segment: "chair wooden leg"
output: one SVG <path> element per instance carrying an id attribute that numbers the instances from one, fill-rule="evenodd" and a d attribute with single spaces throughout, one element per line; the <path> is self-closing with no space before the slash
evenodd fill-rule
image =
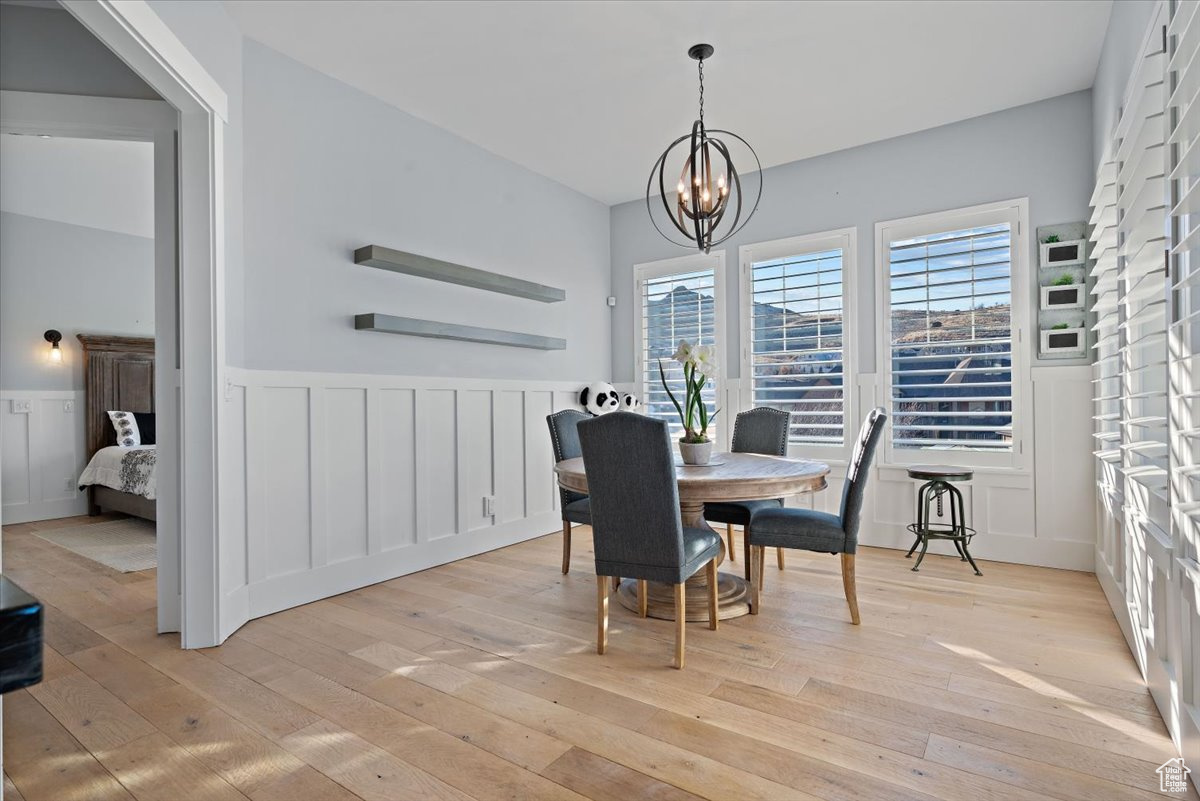
<path id="1" fill-rule="evenodd" d="M 601 655 L 606 654 L 608 635 L 608 614 L 609 610 L 608 577 L 602 576 L 597 576 L 597 653 Z"/>
<path id="2" fill-rule="evenodd" d="M 782 570 L 785 568 L 784 553 L 784 549 L 781 547 L 777 547 L 777 559 L 778 569 Z"/>
<path id="3" fill-rule="evenodd" d="M 621 581 L 623 580 L 619 577 L 615 576 L 612 579 L 612 592 L 615 593 L 619 591 Z"/>
<path id="4" fill-rule="evenodd" d="M 709 615 L 709 628 L 712 630 L 717 630 L 719 625 L 718 618 L 718 586 L 717 559 L 715 558 L 708 563 L 707 568 L 708 597 Z"/>
<path id="5" fill-rule="evenodd" d="M 686 608 L 686 586 L 683 582 L 674 586 L 675 596 L 676 634 L 674 668 L 679 669 L 684 668 Z"/>
<path id="6" fill-rule="evenodd" d="M 752 550 L 746 559 L 750 575 L 750 611 L 752 615 L 757 615 L 760 610 L 760 590 L 761 572 L 756 552 L 762 549 L 759 547 Z"/>
<path id="7" fill-rule="evenodd" d="M 734 547 L 733 523 L 728 523 L 726 532 L 727 536 L 727 552 L 731 562 L 736 562 L 736 551 Z"/>
<path id="8" fill-rule="evenodd" d="M 841 558 L 841 563 L 844 591 L 849 607 L 853 625 L 860 625 L 860 617 L 856 594 L 855 573 L 855 554 L 842 553 Z"/>
<path id="9" fill-rule="evenodd" d="M 765 584 L 765 560 L 766 546 L 757 546 L 753 553 L 753 557 L 756 561 L 758 583 L 761 590 Z"/>
<path id="10" fill-rule="evenodd" d="M 563 524 L 563 544 L 562 567 L 562 572 L 564 575 L 569 572 L 572 525 L 570 521 L 564 519 Z"/>
<path id="11" fill-rule="evenodd" d="M 646 619 L 648 612 L 648 606 L 647 581 L 643 579 L 639 579 L 637 593 L 638 593 L 639 611 L 639 616 Z"/>
<path id="12" fill-rule="evenodd" d="M 748 581 L 751 579 L 751 563 L 752 555 L 750 540 L 750 527 L 748 523 L 743 526 L 744 555 L 745 567 L 745 576 Z"/>

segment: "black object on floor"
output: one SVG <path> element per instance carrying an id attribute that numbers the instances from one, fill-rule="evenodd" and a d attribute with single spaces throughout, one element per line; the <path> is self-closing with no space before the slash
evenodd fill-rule
<path id="1" fill-rule="evenodd" d="M 43 604 L 10 580 L 0 574 L 0 694 L 42 682 L 43 674 Z"/>

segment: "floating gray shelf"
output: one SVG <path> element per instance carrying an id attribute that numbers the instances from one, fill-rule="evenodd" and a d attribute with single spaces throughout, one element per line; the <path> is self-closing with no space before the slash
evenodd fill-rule
<path id="1" fill-rule="evenodd" d="M 485 343 L 544 350 L 562 350 L 566 348 L 566 339 L 515 332 L 388 315 L 379 313 L 364 313 L 355 316 L 355 329 L 422 337 Z"/>
<path id="2" fill-rule="evenodd" d="M 367 245 L 354 251 L 354 263 L 405 274 L 456 284 L 548 303 L 561 302 L 566 298 L 565 290 L 503 275 L 375 245 Z"/>

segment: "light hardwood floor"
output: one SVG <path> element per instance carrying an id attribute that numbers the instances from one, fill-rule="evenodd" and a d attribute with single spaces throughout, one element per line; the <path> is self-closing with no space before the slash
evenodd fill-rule
<path id="1" fill-rule="evenodd" d="M 878 799 L 887 800 L 1160 799 L 1155 768 L 1175 752 L 1092 575 L 983 562 L 981 579 L 955 558 L 928 557 L 917 575 L 900 552 L 865 548 L 857 559 L 861 627 L 850 626 L 836 556 L 790 553 L 786 571 L 768 568 L 761 615 L 724 621 L 717 632 L 691 624 L 686 669 L 672 670 L 673 623 L 642 618 L 612 603 L 608 655 L 595 654 L 595 585 L 588 527 L 576 527 L 572 573 L 561 576 L 556 534 L 250 622 L 220 648 L 181 652 L 177 637 L 153 634 L 154 575 L 115 573 L 31 535 L 57 521 L 4 528 L 4 571 L 47 603 L 45 682 L 4 697 L 5 798 L 27 801 L 85 799 L 243 799 L 293 801 L 400 799 Z"/>

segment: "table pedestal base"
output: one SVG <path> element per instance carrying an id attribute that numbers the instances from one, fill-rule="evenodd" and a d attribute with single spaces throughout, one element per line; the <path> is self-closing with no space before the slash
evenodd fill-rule
<path id="1" fill-rule="evenodd" d="M 750 611 L 749 603 L 750 595 L 748 582 L 740 576 L 718 572 L 718 619 L 723 620 L 748 615 Z M 686 582 L 686 620 L 700 622 L 708 620 L 708 585 L 706 572 L 703 568 Z M 647 582 L 648 605 L 647 616 L 658 619 L 675 620 L 674 585 L 656 582 Z M 703 502 L 680 501 L 681 518 L 685 526 L 696 528 L 711 528 L 703 516 L 704 506 Z M 626 579 L 621 582 L 617 595 L 618 603 L 636 613 L 640 612 L 637 594 L 638 581 L 631 579 Z M 717 539 L 721 544 L 721 553 L 717 560 L 720 565 L 726 556 L 724 539 L 718 533 Z"/>
<path id="2" fill-rule="evenodd" d="M 734 618 L 749 614 L 749 585 L 742 577 L 718 572 L 718 619 L 722 620 Z M 686 620 L 690 622 L 708 622 L 708 589 L 706 577 L 703 570 L 686 582 Z M 647 582 L 648 605 L 647 616 L 658 619 L 675 620 L 674 592 L 673 585 L 656 582 Z M 637 593 L 638 581 L 631 579 L 624 579 L 617 593 L 617 600 L 621 605 L 635 613 L 639 611 Z"/>

